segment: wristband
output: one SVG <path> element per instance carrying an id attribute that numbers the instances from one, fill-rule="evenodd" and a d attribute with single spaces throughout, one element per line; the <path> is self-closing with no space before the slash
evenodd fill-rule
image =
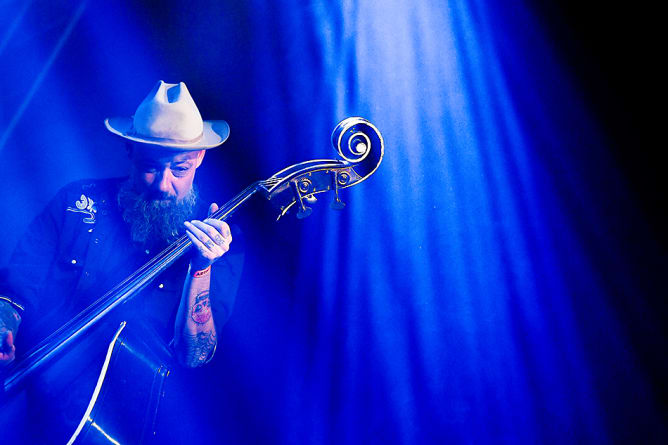
<path id="1" fill-rule="evenodd" d="M 191 276 L 194 278 L 199 278 L 205 276 L 209 273 L 211 269 L 211 265 L 210 265 L 204 269 L 191 272 Z"/>

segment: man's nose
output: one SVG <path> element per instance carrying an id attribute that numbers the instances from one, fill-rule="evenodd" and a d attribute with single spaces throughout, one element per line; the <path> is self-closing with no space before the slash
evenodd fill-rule
<path id="1" fill-rule="evenodd" d="M 161 171 L 156 179 L 158 179 L 154 182 L 154 186 L 156 190 L 167 195 L 171 192 L 171 184 L 169 172 L 165 170 Z"/>

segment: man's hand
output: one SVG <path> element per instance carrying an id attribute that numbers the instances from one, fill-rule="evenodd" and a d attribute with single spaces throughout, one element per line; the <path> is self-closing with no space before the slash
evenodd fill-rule
<path id="1" fill-rule="evenodd" d="M 0 366 L 6 365 L 12 362 L 15 358 L 15 351 L 16 349 L 13 343 L 13 332 L 8 330 L 4 327 L 0 329 Z"/>
<path id="2" fill-rule="evenodd" d="M 12 362 L 15 357 L 15 352 L 14 337 L 20 322 L 20 316 L 13 307 L 4 301 L 0 301 L 0 367 L 4 366 Z"/>
<path id="3" fill-rule="evenodd" d="M 229 249 L 232 238 L 229 226 L 226 222 L 208 218 L 203 221 L 194 220 L 191 222 L 185 222 L 186 232 L 196 249 L 196 251 L 191 261 L 191 264 L 194 270 L 202 270 L 207 268 L 224 255 Z M 218 208 L 217 204 L 212 203 L 209 209 L 209 215 L 215 212 Z"/>

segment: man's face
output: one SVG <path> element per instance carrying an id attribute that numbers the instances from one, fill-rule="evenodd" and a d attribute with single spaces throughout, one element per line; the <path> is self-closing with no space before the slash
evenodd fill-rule
<path id="1" fill-rule="evenodd" d="M 192 151 L 167 151 L 162 148 L 149 146 L 141 144 L 133 144 L 130 155 L 132 163 L 131 178 L 137 190 L 146 194 L 147 199 L 159 201 L 165 200 L 179 201 L 186 197 L 191 190 L 196 170 L 201 165 L 205 152 L 204 150 Z"/>

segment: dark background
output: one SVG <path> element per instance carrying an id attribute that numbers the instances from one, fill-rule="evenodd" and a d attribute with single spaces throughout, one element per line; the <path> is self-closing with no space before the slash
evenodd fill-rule
<path id="1" fill-rule="evenodd" d="M 626 314 L 625 324 L 636 349 L 641 352 L 645 365 L 663 402 L 664 417 L 668 395 L 665 379 L 667 364 L 665 352 L 668 314 L 666 302 L 668 269 L 667 254 L 668 241 L 666 228 L 668 224 L 666 205 L 668 186 L 663 135 L 665 111 L 664 85 L 666 71 L 657 57 L 662 52 L 661 25 L 656 11 L 651 8 L 597 2 L 586 4 L 567 2 L 541 2 L 535 7 L 564 66 L 568 67 L 582 95 L 586 97 L 598 121 L 605 130 L 607 148 L 620 169 L 631 192 L 631 197 L 638 205 L 637 212 L 611 221 L 630 260 L 632 271 L 644 284 L 643 298 L 650 303 L 645 311 L 619 297 L 614 302 L 620 312 Z M 642 230 L 646 221 L 652 232 L 643 234 L 654 247 L 647 250 L 647 244 L 638 241 L 638 232 Z M 662 322 L 658 325 L 646 324 L 647 311 L 656 313 Z M 610 204 L 625 208 L 624 202 L 618 203 L 614 201 Z"/>
<path id="2" fill-rule="evenodd" d="M 535 6 L 559 56 L 570 70 L 580 89 L 595 113 L 597 119 L 605 129 L 609 149 L 624 172 L 637 200 L 641 205 L 664 249 L 666 245 L 666 212 L 661 208 L 665 199 L 666 183 L 661 136 L 663 99 L 660 95 L 663 75 L 665 71 L 657 57 L 661 51 L 660 25 L 656 12 L 650 8 L 638 8 L 599 2 L 586 5 L 568 1 L 564 2 L 541 2 Z"/>

